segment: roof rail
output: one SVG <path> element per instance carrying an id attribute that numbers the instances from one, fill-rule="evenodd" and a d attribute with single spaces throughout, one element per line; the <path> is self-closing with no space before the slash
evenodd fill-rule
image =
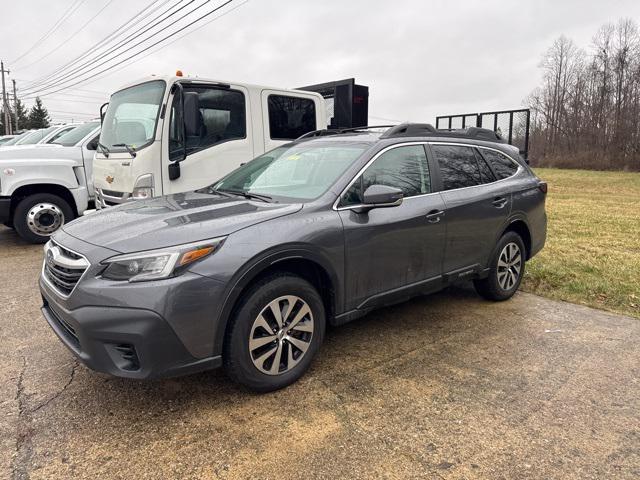
<path id="1" fill-rule="evenodd" d="M 397 125 L 384 132 L 381 138 L 389 138 L 407 136 L 423 136 L 426 134 L 433 134 L 438 131 L 430 124 L 414 123 L 402 123 L 404 124 Z"/>
<path id="2" fill-rule="evenodd" d="M 335 129 L 322 129 L 308 132 L 297 138 L 297 140 L 308 138 L 341 134 L 361 131 L 373 129 L 378 128 L 391 128 L 396 125 L 374 125 L 372 126 L 368 126 L 354 127 Z"/>
<path id="3" fill-rule="evenodd" d="M 404 123 L 391 128 L 384 133 L 380 138 L 411 137 L 421 137 L 425 136 L 438 137 L 469 138 L 494 142 L 507 143 L 498 133 L 493 130 L 475 127 L 470 127 L 463 129 L 435 129 L 431 124 L 408 123 Z"/>

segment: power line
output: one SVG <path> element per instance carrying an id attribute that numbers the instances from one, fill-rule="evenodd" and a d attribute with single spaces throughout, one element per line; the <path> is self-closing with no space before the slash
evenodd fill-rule
<path id="1" fill-rule="evenodd" d="M 21 70 L 26 69 L 39 62 L 46 58 L 54 52 L 59 49 L 66 44 L 82 31 L 110 5 L 115 0 L 108 0 L 106 4 L 93 16 L 87 21 L 83 23 L 82 27 L 77 30 L 65 40 L 49 51 L 44 55 L 40 57 L 36 60 L 16 70 Z"/>
<path id="2" fill-rule="evenodd" d="M 135 33 L 128 37 L 125 42 L 113 47 L 108 51 L 96 57 L 96 60 L 106 56 L 107 58 L 102 59 L 98 64 L 93 65 L 89 63 L 74 69 L 66 73 L 60 78 L 50 80 L 44 84 L 39 86 L 39 90 L 46 90 L 59 84 L 63 84 L 68 79 L 74 76 L 85 75 L 91 69 L 96 69 L 105 64 L 118 58 L 118 56 L 125 54 L 126 52 L 117 53 L 114 57 L 109 58 L 110 54 L 129 43 L 140 35 L 159 25 L 172 16 L 192 4 L 195 0 L 189 0 L 186 4 L 171 13 L 140 33 Z M 206 1 L 184 15 L 174 22 L 167 26 L 167 28 L 182 20 L 211 1 L 207 0 Z M 141 40 L 129 49 L 133 49 L 162 32 L 162 29 Z M 33 90 L 34 86 L 30 86 L 25 89 L 28 95 L 30 90 Z M 158 16 L 161 16 L 173 8 L 173 5 L 167 10 Z M 159 18 L 157 17 L 152 22 Z"/>
<path id="3" fill-rule="evenodd" d="M 152 0 L 148 5 L 138 12 L 132 17 L 86 50 L 70 61 L 44 76 L 26 83 L 29 85 L 46 80 L 77 63 L 97 49 L 106 42 L 111 39 L 116 38 L 122 33 L 123 29 L 125 31 L 132 26 L 134 26 L 170 0 L 165 0 L 147 13 L 142 15 L 145 11 L 150 9 L 159 0 Z M 141 17 L 136 22 L 129 26 L 126 26 L 131 22 L 135 21 L 137 17 Z"/>
<path id="4" fill-rule="evenodd" d="M 133 54 L 116 64 L 108 67 L 94 74 L 90 77 L 82 79 L 53 91 L 42 93 L 38 96 L 46 96 L 72 87 L 73 86 L 86 82 L 92 78 L 105 72 L 112 68 L 117 66 L 129 60 L 138 56 L 148 50 L 170 38 L 199 22 L 234 1 L 235 0 L 228 0 L 217 7 L 177 30 L 166 36 L 156 42 Z"/>
<path id="5" fill-rule="evenodd" d="M 167 43 L 135 60 L 135 61 L 139 61 L 175 43 L 185 37 L 199 30 L 239 8 L 249 2 L 251 0 L 245 0 L 241 3 L 240 3 L 201 25 L 196 28 L 184 33 L 172 41 Z M 117 68 L 111 69 L 106 73 L 93 77 L 89 83 L 91 83 L 100 79 L 118 72 L 135 62 L 130 60 L 125 62 Z M 73 90 L 78 90 L 82 91 L 83 89 L 77 88 Z M 63 93 L 62 95 L 71 95 L 69 94 Z M 398 121 L 396 122 L 400 123 L 402 122 Z"/>
<path id="6" fill-rule="evenodd" d="M 10 63 L 14 64 L 16 63 L 21 59 L 27 55 L 48 38 L 53 34 L 68 17 L 78 9 L 80 5 L 87 0 L 75 0 L 72 4 L 54 24 L 45 34 L 41 37 L 26 51 Z"/>
<path id="7" fill-rule="evenodd" d="M 110 43 L 116 42 L 116 49 L 119 42 L 123 42 L 119 38 L 128 33 L 127 31 L 135 27 L 155 12 L 164 6 L 170 0 L 165 0 L 142 16 L 139 16 L 150 8 L 158 0 L 155 0 L 141 11 L 118 28 L 88 49 L 75 59 L 60 67 L 49 74 L 29 82 L 25 88 L 32 89 L 65 78 L 69 72 L 76 72 L 80 69 L 84 68 L 105 55 L 105 52 L 100 52 L 100 49 L 107 48 Z M 154 18 L 151 22 L 155 21 L 159 17 L 169 11 L 184 0 L 180 0 L 177 4 L 171 6 Z M 82 61 L 85 62 L 74 68 L 72 67 Z M 133 32 L 133 35 L 140 31 L 139 29 Z M 150 22 L 141 27 L 145 28 Z M 131 25 L 125 26 L 133 21 Z M 131 38 L 127 36 L 125 39 Z M 140 17 L 135 21 L 137 17 Z"/>

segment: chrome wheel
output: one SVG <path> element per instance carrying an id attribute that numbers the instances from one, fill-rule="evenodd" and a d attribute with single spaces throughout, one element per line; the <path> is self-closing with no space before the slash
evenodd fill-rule
<path id="1" fill-rule="evenodd" d="M 34 233 L 41 236 L 49 236 L 64 224 L 65 219 L 64 214 L 58 206 L 52 203 L 46 202 L 39 202 L 32 206 L 27 213 L 27 227 Z"/>
<path id="2" fill-rule="evenodd" d="M 511 242 L 506 244 L 499 256 L 497 267 L 497 276 L 498 282 L 501 288 L 506 291 L 512 289 L 517 282 L 521 273 L 522 267 L 522 256 L 520 248 L 516 243 Z"/>
<path id="3" fill-rule="evenodd" d="M 260 372 L 271 375 L 278 375 L 289 371 L 298 364 L 309 348 L 314 331 L 314 324 L 313 315 L 308 304 L 299 297 L 290 295 L 276 298 L 263 308 L 254 321 L 249 335 L 249 352 L 254 365 Z"/>

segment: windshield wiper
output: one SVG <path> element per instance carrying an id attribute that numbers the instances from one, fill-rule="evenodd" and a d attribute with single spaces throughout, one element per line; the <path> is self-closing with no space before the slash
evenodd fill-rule
<path id="1" fill-rule="evenodd" d="M 108 158 L 110 153 L 109 149 L 104 145 L 102 143 L 98 142 L 97 144 L 98 146 L 102 151 L 106 158 Z"/>
<path id="2" fill-rule="evenodd" d="M 223 189 L 211 189 L 215 192 L 228 193 L 234 195 L 241 196 L 247 199 L 257 199 L 262 201 L 268 203 L 273 199 L 268 195 L 252 193 L 239 190 Z"/>
<path id="3" fill-rule="evenodd" d="M 130 155 L 133 157 L 136 157 L 136 151 L 131 146 L 124 143 L 120 143 L 116 144 L 113 144 L 112 147 L 125 147 Z"/>

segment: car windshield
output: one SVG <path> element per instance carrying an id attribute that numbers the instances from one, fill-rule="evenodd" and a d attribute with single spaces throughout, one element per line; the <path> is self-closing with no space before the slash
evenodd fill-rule
<path id="1" fill-rule="evenodd" d="M 34 132 L 30 130 L 23 133 L 2 144 L 2 146 L 9 146 L 14 145 L 19 141 Z"/>
<path id="2" fill-rule="evenodd" d="M 100 143 L 110 151 L 126 151 L 127 147 L 137 149 L 144 147 L 153 141 L 153 140 L 166 85 L 164 81 L 159 80 L 145 83 L 128 88 L 115 93 L 111 96 L 108 108 L 105 115 L 100 139 Z"/>
<path id="3" fill-rule="evenodd" d="M 13 139 L 12 137 L 6 137 L 4 138 L 0 138 L 0 146 L 4 144 L 5 144 Z"/>
<path id="4" fill-rule="evenodd" d="M 53 144 L 59 144 L 65 146 L 73 146 L 75 145 L 100 125 L 100 123 L 96 121 L 83 124 L 66 133 L 57 139 Z"/>
<path id="5" fill-rule="evenodd" d="M 339 177 L 370 145 L 362 142 L 305 142 L 277 148 L 255 159 L 236 170 L 208 189 L 210 193 L 216 192 L 246 195 L 267 196 L 267 200 L 280 198 L 285 201 L 309 201 L 317 198 L 329 189 Z"/>

